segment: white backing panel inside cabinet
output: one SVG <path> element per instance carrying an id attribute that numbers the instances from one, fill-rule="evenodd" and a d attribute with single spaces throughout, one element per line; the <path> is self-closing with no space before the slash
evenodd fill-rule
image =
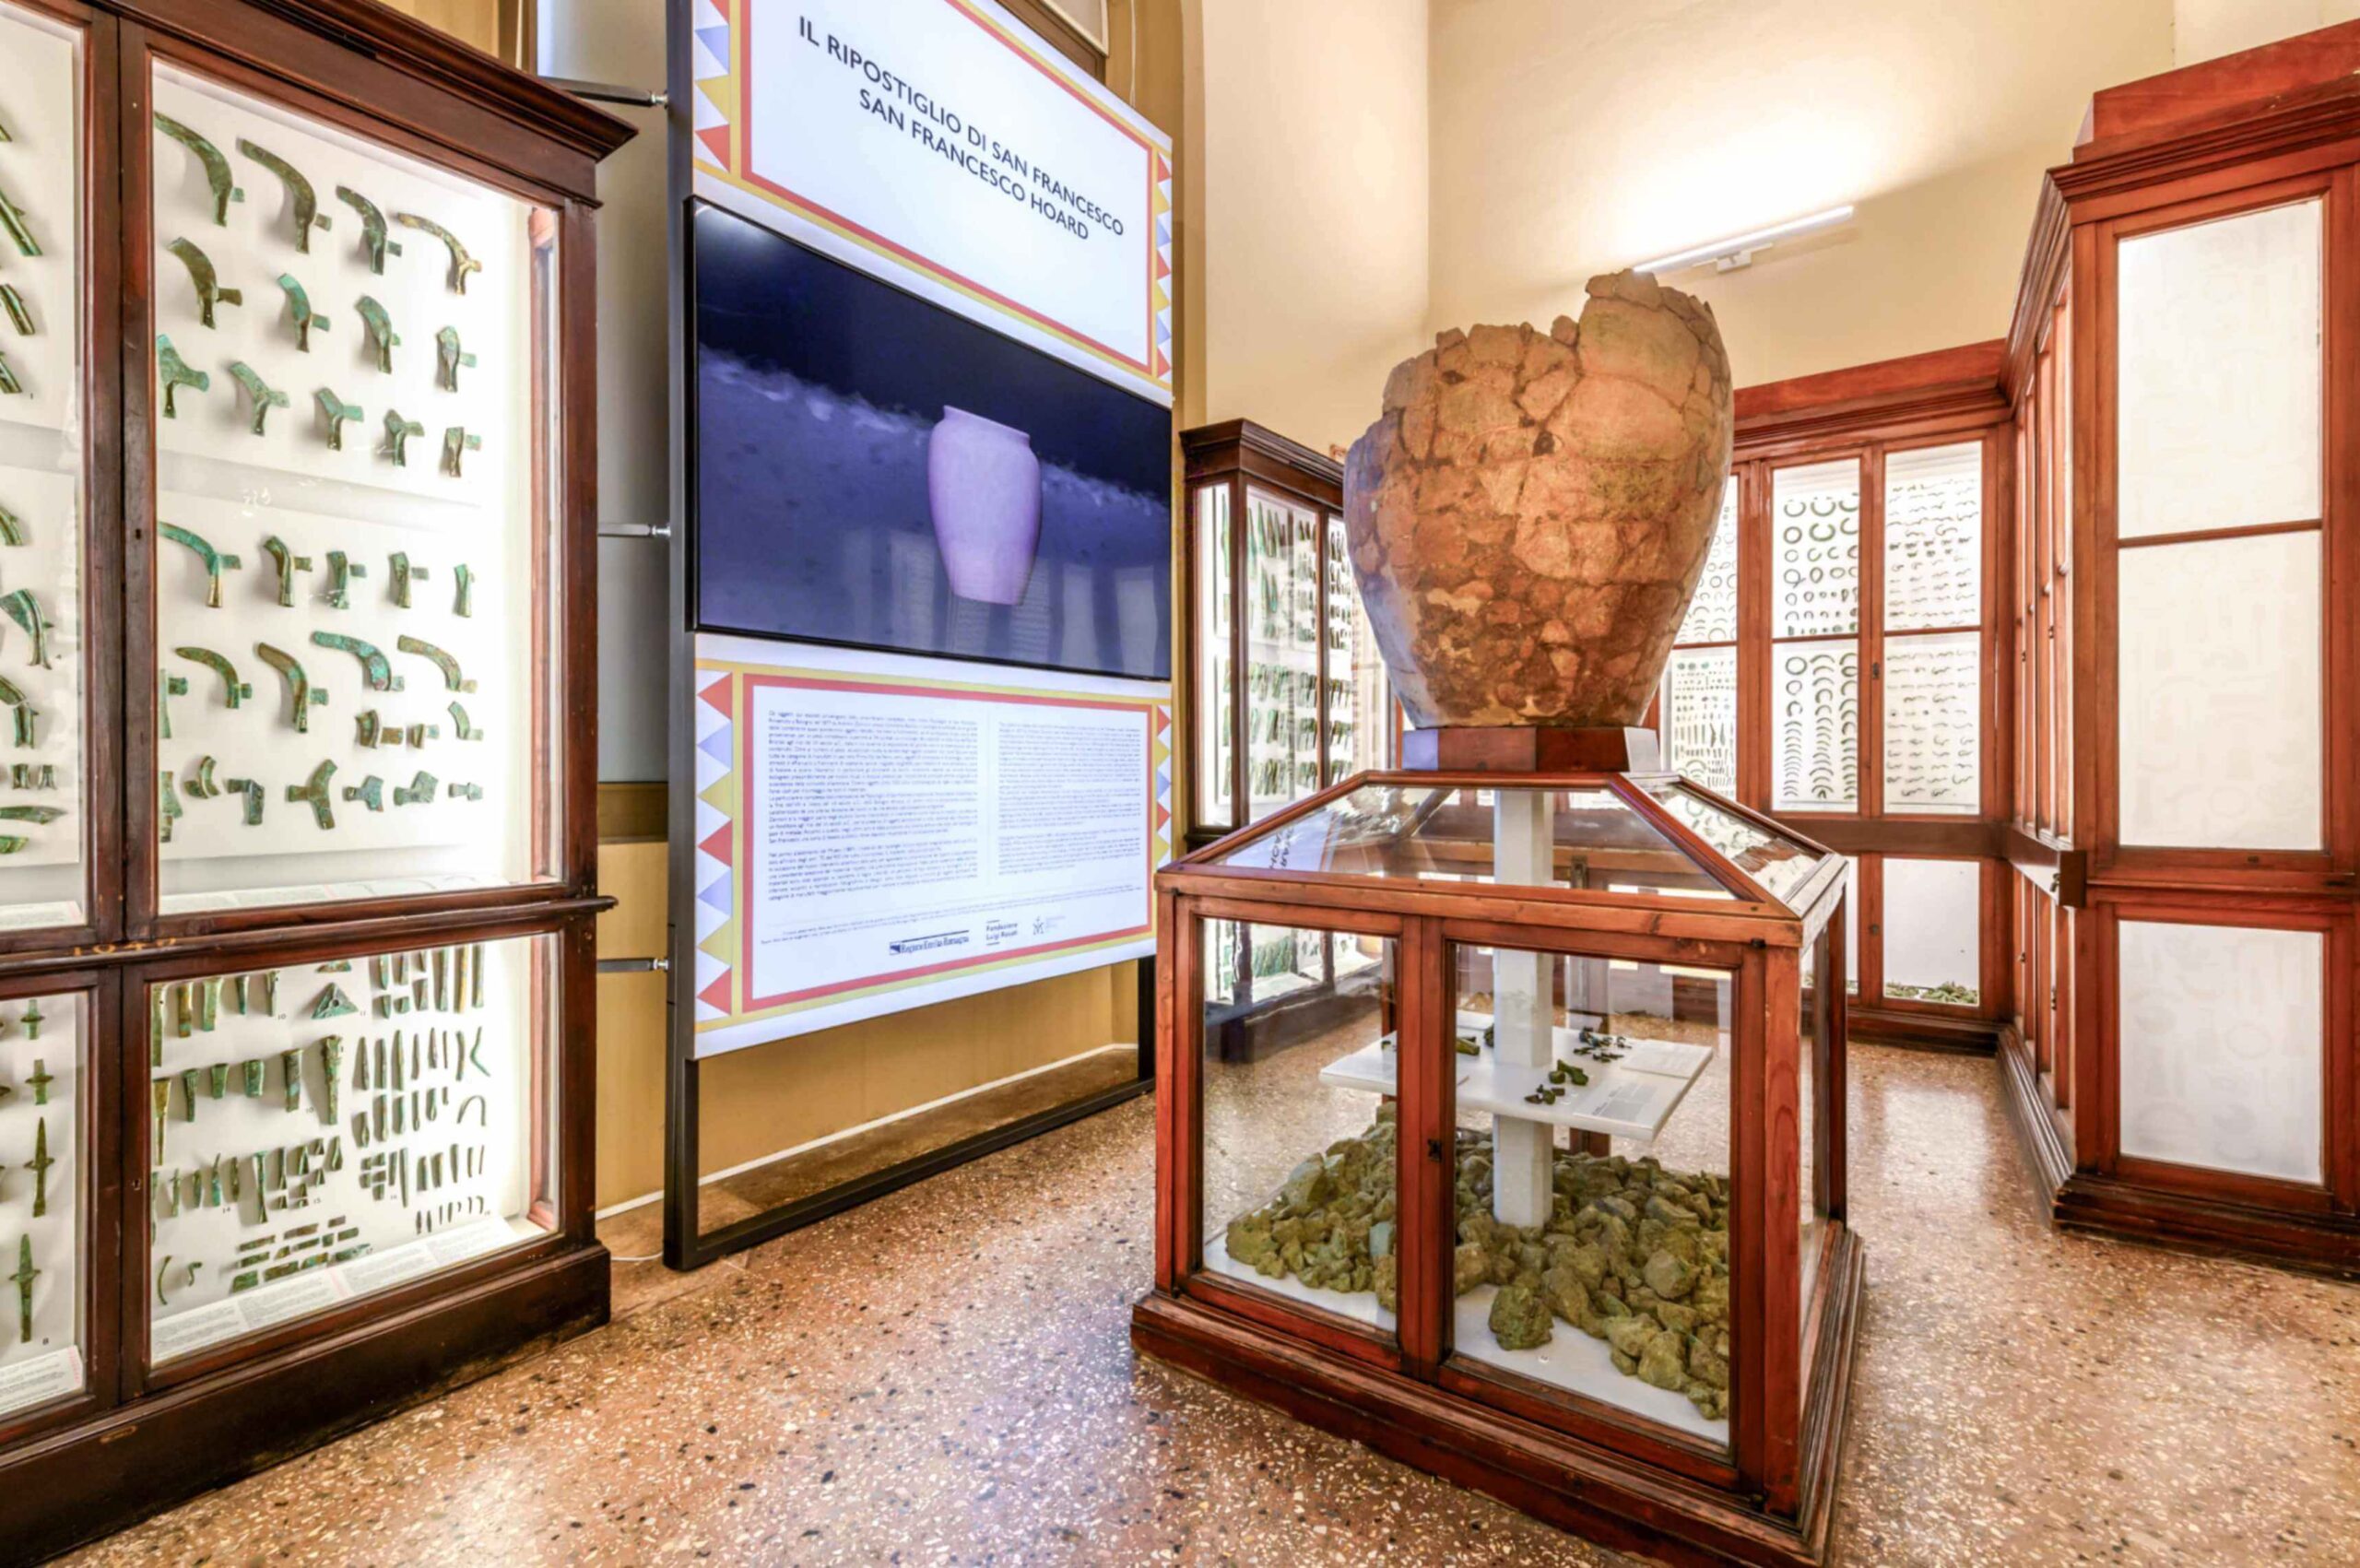
<path id="1" fill-rule="evenodd" d="M 553 771 L 539 715 L 543 627 L 556 563 L 536 509 L 537 454 L 555 432 L 537 425 L 533 206 L 191 75 L 159 67 L 155 87 L 155 327 L 159 337 L 157 652 L 169 737 L 159 737 L 162 909 L 170 913 L 511 884 L 535 877 L 534 777 Z"/>
<path id="2" fill-rule="evenodd" d="M 2316 1185 L 2323 1170 L 2324 939 L 2320 933 L 2123 920 L 2118 927 L 2120 1036 L 2120 1144 L 2123 1154 Z"/>
<path id="3" fill-rule="evenodd" d="M 83 729 L 86 686 L 82 503 L 84 473 L 81 214 L 82 63 L 78 31 L 18 6 L 0 5 L 0 121 L 9 135 L 0 148 L 0 931 L 72 925 L 84 918 L 86 815 Z"/>
<path id="4" fill-rule="evenodd" d="M 88 997 L 79 992 L 0 998 L 0 1418 L 79 1392 L 84 1385 L 81 1302 L 83 1079 L 88 1021 Z"/>
<path id="5" fill-rule="evenodd" d="M 155 986 L 148 1003 L 161 1050 L 145 1092 L 150 1166 L 152 1356 L 159 1362 L 410 1279 L 543 1232 L 528 1215 L 547 1189 L 531 1163 L 546 1111 L 531 1099 L 552 939 L 527 937 L 356 957 L 348 968 L 307 963 Z"/>

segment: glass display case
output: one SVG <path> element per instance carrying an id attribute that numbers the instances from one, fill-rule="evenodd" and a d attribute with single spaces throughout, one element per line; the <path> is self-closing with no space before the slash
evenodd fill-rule
<path id="1" fill-rule="evenodd" d="M 1998 836 L 2011 749 L 2003 725 L 2008 607 L 2014 587 L 2000 566 L 2008 509 L 2008 408 L 2000 344 L 1987 342 L 1740 389 L 1732 464 L 1708 553 L 1667 665 L 1651 721 L 1668 767 L 1716 792 L 1789 823 L 1852 859 L 1848 910 L 1859 938 L 1846 949 L 1854 1032 L 1863 1038 L 1972 1050 L 1992 1049 L 2002 1025 L 2007 915 Z"/>
<path id="2" fill-rule="evenodd" d="M 2046 181 L 2010 344 L 2019 504 L 2009 564 L 2019 591 L 2007 839 L 2014 937 L 2002 1062 L 2016 1126 L 2046 1177 L 2060 1223 L 2350 1274 L 2360 1272 L 2360 1126 L 2352 1087 L 2360 1080 L 2360 519 L 2341 500 L 2360 435 L 2360 409 L 2341 394 L 2354 310 L 2359 106 L 2344 26 L 2096 94 L 2073 159 Z"/>
<path id="3" fill-rule="evenodd" d="M 0 3 L 0 93 L 9 104 L 10 136 L 0 144 L 0 253 L 6 257 L 0 301 L 10 325 L 0 346 L 0 709 L 6 709 L 0 771 L 0 943 L 12 933 L 43 933 L 28 940 L 69 940 L 94 923 L 88 867 L 109 843 L 90 809 L 89 739 L 96 687 L 112 673 L 104 638 L 92 635 L 93 611 L 107 585 L 97 579 L 88 517 L 88 344 L 83 332 L 88 265 L 85 204 L 88 50 L 83 28 L 27 6 Z"/>
<path id="4" fill-rule="evenodd" d="M 155 1284 L 148 1353 L 159 1366 L 549 1234 L 560 1208 L 549 1126 L 551 1043 L 540 1026 L 551 1012 L 556 954 L 549 937 L 465 942 L 148 984 L 150 1076 L 145 1165 L 153 1173 L 144 1275 Z"/>
<path id="5" fill-rule="evenodd" d="M 580 724 L 596 709 L 591 213 L 597 164 L 630 127 L 392 10 L 294 0 L 153 9 L 97 0 L 0 0 L 0 1267 L 16 1310 L 0 1342 L 0 1486 L 38 1503 L 10 1513 L 9 1554 L 40 1560 L 288 1453 L 522 1347 L 604 1320 L 609 1272 L 591 1219 L 595 775 Z"/>
<path id="6" fill-rule="evenodd" d="M 1738 1561 L 1810 1562 L 1823 1542 L 1859 1278 L 1859 1245 L 1844 1222 L 1845 902 L 1845 858 L 1675 775 L 1650 772 L 1551 774 L 1364 772 L 1293 809 L 1194 853 L 1161 874 L 1160 962 L 1170 1005 L 1160 1037 L 1158 1285 L 1133 1317 L 1139 1346 L 1418 1465 L 1446 1441 L 1452 1475 L 1617 1544 L 1695 1546 L 1740 1516 L 1773 1524 Z M 1270 949 L 1351 953 L 1366 981 L 1311 1028 L 1283 1013 L 1237 1018 L 1228 955 Z M 1540 1470 L 1491 1456 L 1512 1432 Z M 1669 1510 L 1655 1487 L 1675 1476 L 1691 1483 Z"/>
<path id="7" fill-rule="evenodd" d="M 1237 420 L 1182 432 L 1187 468 L 1188 678 L 1182 698 L 1194 740 L 1187 843 L 1201 846 L 1241 821 L 1264 819 L 1345 776 L 1390 763 L 1398 752 L 1398 712 L 1357 587 L 1344 538 L 1340 465 L 1248 421 Z M 1222 930 L 1211 958 L 1225 1019 L 1214 1033 L 1224 1050 L 1249 1053 L 1273 1038 L 1274 1023 L 1243 1026 L 1275 1010 L 1298 1015 L 1290 1029 L 1318 1028 L 1359 1006 L 1369 983 L 1370 955 L 1327 935 L 1281 929 L 1253 931 Z"/>
<path id="8" fill-rule="evenodd" d="M 1398 752 L 1397 713 L 1347 552 L 1341 508 L 1341 465 L 1248 421 L 1235 420 L 1182 432 L 1187 476 L 1188 691 L 1194 756 L 1188 840 L 1198 845 L 1245 821 L 1258 820 L 1358 771 L 1389 765 Z"/>
<path id="9" fill-rule="evenodd" d="M 160 403 L 156 430 L 154 838 L 161 913 L 174 914 L 499 887 L 550 878 L 561 803 L 533 782 L 563 763 L 550 678 L 562 475 L 551 466 L 559 386 L 544 371 L 554 343 L 555 212 L 238 90 L 202 74 L 159 65 L 155 84 L 151 329 Z M 233 155 L 232 173 L 254 183 L 242 205 L 218 189 L 212 159 Z"/>

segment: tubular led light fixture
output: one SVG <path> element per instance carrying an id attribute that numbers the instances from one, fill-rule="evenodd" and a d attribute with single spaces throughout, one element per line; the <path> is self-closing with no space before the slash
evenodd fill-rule
<path id="1" fill-rule="evenodd" d="M 1792 220 L 1637 264 L 1635 271 L 1652 274 L 1672 272 L 1712 261 L 1719 272 L 1749 265 L 1754 253 L 1778 242 L 1841 224 L 1851 217 L 1855 207 L 1847 204 Z"/>

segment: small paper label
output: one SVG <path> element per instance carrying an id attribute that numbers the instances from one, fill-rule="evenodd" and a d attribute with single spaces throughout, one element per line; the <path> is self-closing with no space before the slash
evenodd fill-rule
<path id="1" fill-rule="evenodd" d="M 83 1365 L 77 1347 L 69 1345 L 24 1361 L 0 1367 L 0 1411 L 12 1411 L 41 1404 L 80 1392 L 84 1385 Z"/>

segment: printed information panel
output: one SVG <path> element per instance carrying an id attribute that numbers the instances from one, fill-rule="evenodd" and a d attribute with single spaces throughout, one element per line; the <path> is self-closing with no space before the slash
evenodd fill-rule
<path id="1" fill-rule="evenodd" d="M 1170 139 L 988 0 L 690 0 L 696 193 L 1045 350 L 1169 403 L 1171 395 Z"/>
<path id="2" fill-rule="evenodd" d="M 721 636 L 698 638 L 695 715 L 698 745 L 696 1050 L 709 1055 L 952 998 L 1153 954 L 1151 873 L 1169 855 L 1170 696 L 1164 686 Z"/>

